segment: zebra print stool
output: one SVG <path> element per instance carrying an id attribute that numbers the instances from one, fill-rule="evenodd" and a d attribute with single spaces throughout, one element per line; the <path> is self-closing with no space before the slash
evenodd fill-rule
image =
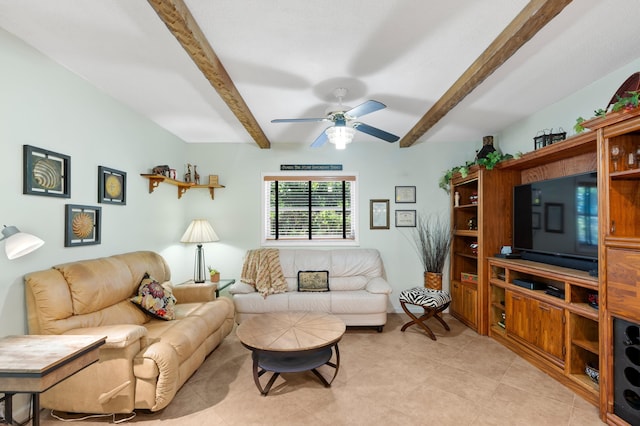
<path id="1" fill-rule="evenodd" d="M 401 306 L 404 311 L 412 320 L 402 326 L 401 331 L 403 332 L 411 325 L 416 324 L 426 331 L 433 341 L 437 339 L 429 327 L 424 322 L 432 317 L 438 320 L 448 332 L 449 327 L 439 314 L 448 307 L 451 301 L 451 297 L 449 292 L 420 287 L 414 287 L 414 288 L 402 291 L 399 297 Z M 408 310 L 406 304 L 421 306 L 424 310 L 424 314 L 418 317 Z"/>

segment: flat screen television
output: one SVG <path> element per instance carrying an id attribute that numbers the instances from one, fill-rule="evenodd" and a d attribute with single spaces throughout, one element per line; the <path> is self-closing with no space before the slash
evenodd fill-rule
<path id="1" fill-rule="evenodd" d="M 513 247 L 525 259 L 587 271 L 593 274 L 597 274 L 598 246 L 597 175 L 595 171 L 521 185 L 514 187 Z"/>

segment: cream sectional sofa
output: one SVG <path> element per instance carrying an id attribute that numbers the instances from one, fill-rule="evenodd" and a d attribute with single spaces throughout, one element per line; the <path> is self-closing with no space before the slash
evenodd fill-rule
<path id="1" fill-rule="evenodd" d="M 101 347 L 99 361 L 41 394 L 41 405 L 46 408 L 69 412 L 90 413 L 129 413 L 136 409 L 160 410 L 168 405 L 179 389 L 232 329 L 234 320 L 234 306 L 229 298 L 216 299 L 214 286 L 192 285 L 172 286 L 170 282 L 170 270 L 165 260 L 155 252 L 142 251 L 64 264 L 25 275 L 29 334 L 66 334 L 106 336 L 106 344 Z M 145 273 L 172 289 L 176 299 L 175 312 L 176 319 L 168 321 L 152 318 L 129 300 L 136 294 Z"/>
<path id="2" fill-rule="evenodd" d="M 381 331 L 387 320 L 387 312 L 389 308 L 389 295 L 392 290 L 385 278 L 383 264 L 378 249 L 334 249 L 330 250 L 310 249 L 279 249 L 280 263 L 288 288 L 284 293 L 271 294 L 264 297 L 251 285 L 238 281 L 230 287 L 236 310 L 236 322 L 240 323 L 250 317 L 264 313 L 278 311 L 319 311 L 332 313 L 342 319 L 347 326 L 372 326 Z M 298 292 L 298 271 L 329 271 L 329 292 Z"/>

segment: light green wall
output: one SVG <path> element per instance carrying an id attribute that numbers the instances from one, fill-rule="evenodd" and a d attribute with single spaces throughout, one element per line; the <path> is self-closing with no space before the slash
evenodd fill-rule
<path id="1" fill-rule="evenodd" d="M 573 127 L 578 117 L 588 119 L 594 116 L 594 111 L 600 108 L 606 108 L 609 101 L 617 90 L 628 77 L 634 73 L 640 71 L 640 58 L 605 76 L 586 87 L 515 124 L 502 131 L 498 136 L 499 145 L 503 152 L 514 153 L 519 151 L 525 153 L 533 150 L 534 145 L 533 138 L 539 130 L 551 128 L 557 129 L 561 126 L 567 133 L 567 137 L 575 134 Z"/>
<path id="2" fill-rule="evenodd" d="M 34 253 L 12 261 L 4 256 L 4 241 L 0 243 L 0 336 L 27 332 L 22 276 L 28 272 L 48 268 L 55 264 L 74 260 L 104 256 L 132 250 L 150 249 L 163 253 L 171 260 L 184 258 L 184 248 L 177 242 L 186 225 L 184 217 L 185 204 L 177 201 L 175 193 L 148 194 L 147 182 L 138 174 L 170 158 L 182 163 L 185 143 L 122 105 L 6 32 L 0 29 L 0 144 L 3 156 L 2 181 L 0 185 L 0 224 L 14 225 L 23 231 L 39 235 L 46 244 Z M 24 143 L 71 156 L 71 198 L 66 199 L 22 194 L 22 148 Z M 64 204 L 102 206 L 102 241 L 100 245 L 64 248 Z M 128 172 L 128 197 L 126 206 L 101 205 L 97 203 L 97 168 L 99 164 Z"/>

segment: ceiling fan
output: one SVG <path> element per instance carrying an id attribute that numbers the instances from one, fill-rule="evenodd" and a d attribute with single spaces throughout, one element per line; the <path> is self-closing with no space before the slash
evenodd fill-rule
<path id="1" fill-rule="evenodd" d="M 270 122 L 275 123 L 318 122 L 333 122 L 334 124 L 323 131 L 315 140 L 310 147 L 319 147 L 325 144 L 328 140 L 336 145 L 336 149 L 344 149 L 347 143 L 351 142 L 356 130 L 386 141 L 391 143 L 400 140 L 398 136 L 358 121 L 353 121 L 364 115 L 386 108 L 383 103 L 373 100 L 369 100 L 353 108 L 342 104 L 342 98 L 347 94 L 347 89 L 343 88 L 336 88 L 333 93 L 338 100 L 338 105 L 330 106 L 326 111 L 326 117 L 319 118 L 275 119 Z"/>

